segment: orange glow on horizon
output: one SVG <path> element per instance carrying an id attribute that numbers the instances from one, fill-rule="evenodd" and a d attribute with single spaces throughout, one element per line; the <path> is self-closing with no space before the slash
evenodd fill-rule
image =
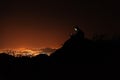
<path id="1" fill-rule="evenodd" d="M 12 49 L 2 49 L 1 48 L 0 53 L 3 53 L 17 57 L 25 56 L 32 57 L 36 56 L 40 54 L 45 54 L 49 56 L 52 54 L 50 53 L 52 53 L 56 50 L 58 49 L 44 48 L 46 49 L 36 48 L 14 48 Z"/>

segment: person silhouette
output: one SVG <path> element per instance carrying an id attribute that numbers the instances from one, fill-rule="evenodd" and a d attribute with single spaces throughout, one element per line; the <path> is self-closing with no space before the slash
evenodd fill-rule
<path id="1" fill-rule="evenodd" d="M 80 26 L 75 25 L 74 27 L 73 25 L 74 29 L 75 33 L 76 31 L 75 36 L 76 36 L 80 38 L 80 39 L 84 39 L 84 32 L 78 27 Z"/>
<path id="2" fill-rule="evenodd" d="M 84 37 L 84 32 L 78 27 L 80 26 L 73 26 L 75 33 L 70 35 L 70 39 L 67 40 L 63 45 L 64 48 L 72 47 L 78 45 L 79 42 L 81 46 L 81 43 L 83 43 L 85 38 Z"/>

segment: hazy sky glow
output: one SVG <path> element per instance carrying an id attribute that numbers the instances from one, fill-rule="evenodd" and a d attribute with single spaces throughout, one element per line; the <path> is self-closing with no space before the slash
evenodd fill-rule
<path id="1" fill-rule="evenodd" d="M 68 39 L 69 35 L 73 30 L 72 25 L 77 24 L 81 25 L 81 29 L 84 31 L 89 38 L 93 33 L 108 33 L 115 32 L 119 29 L 116 27 L 112 28 L 112 22 L 111 18 L 112 14 L 111 7 L 111 3 L 102 1 L 100 2 L 93 2 L 87 1 L 81 2 L 73 0 L 74 1 L 66 0 L 67 1 L 57 0 L 41 1 L 35 0 L 31 1 L 23 0 L 25 1 L 19 0 L 15 1 L 9 0 L 11 1 L 6 1 L 0 2 L 1 11 L 0 16 L 0 48 L 10 48 L 29 47 L 27 48 L 50 47 L 55 48 L 60 47 L 63 42 Z M 109 27 L 109 31 L 108 29 Z"/>

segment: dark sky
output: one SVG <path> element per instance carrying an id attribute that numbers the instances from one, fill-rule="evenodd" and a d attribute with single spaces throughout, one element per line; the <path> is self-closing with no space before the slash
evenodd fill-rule
<path id="1" fill-rule="evenodd" d="M 76 24 L 80 25 L 80 27 L 85 33 L 87 37 L 91 37 L 93 33 L 102 33 L 109 34 L 118 33 L 119 27 L 112 27 L 112 4 L 110 0 L 107 1 L 103 0 L 98 1 L 98 0 L 93 1 L 91 0 L 86 0 L 80 1 L 82 0 L 77 1 L 73 0 L 38 0 L 40 1 L 36 0 L 14 0 L 16 1 L 8 0 L 10 1 L 1 0 L 0 5 L 0 48 L 9 48 L 26 47 L 30 48 L 33 47 L 33 48 L 40 47 L 50 47 L 55 48 L 61 46 L 64 42 L 66 40 L 69 38 L 69 35 L 72 31 L 73 33 L 73 25 L 77 25 Z"/>

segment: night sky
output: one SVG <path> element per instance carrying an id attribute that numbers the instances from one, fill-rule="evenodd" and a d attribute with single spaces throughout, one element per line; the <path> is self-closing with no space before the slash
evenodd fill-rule
<path id="1" fill-rule="evenodd" d="M 115 33 L 119 33 L 119 27 L 117 26 L 112 27 L 112 4 L 110 1 L 100 0 L 101 1 L 95 0 L 96 1 L 88 0 L 79 1 L 71 0 L 46 0 L 40 1 L 42 0 L 27 0 L 14 0 L 16 1 L 8 0 L 10 1 L 1 0 L 0 5 L 0 48 L 18 48 L 22 47 L 26 48 L 39 48 L 46 47 L 57 48 L 61 46 L 69 37 L 70 33 L 74 32 L 73 31 L 73 25 L 80 25 L 80 28 L 85 32 L 86 36 L 87 37 L 91 37 L 94 33 L 101 34 L 108 34 L 110 35 Z"/>

